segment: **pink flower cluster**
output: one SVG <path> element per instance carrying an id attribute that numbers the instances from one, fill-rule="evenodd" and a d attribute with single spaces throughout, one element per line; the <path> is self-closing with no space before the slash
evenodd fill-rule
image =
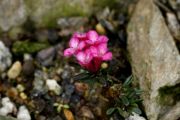
<path id="1" fill-rule="evenodd" d="M 92 30 L 88 31 L 90 32 L 84 33 L 75 33 L 72 37 L 69 42 L 69 48 L 65 49 L 64 54 L 64 56 L 75 56 L 79 64 L 84 68 L 91 72 L 96 73 L 100 68 L 101 64 L 103 61 L 107 61 L 112 59 L 112 53 L 108 51 L 107 45 L 108 39 L 105 35 L 98 35 L 96 31 Z"/>

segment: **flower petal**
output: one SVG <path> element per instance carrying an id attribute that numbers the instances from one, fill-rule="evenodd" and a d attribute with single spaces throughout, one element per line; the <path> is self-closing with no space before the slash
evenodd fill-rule
<path id="1" fill-rule="evenodd" d="M 74 33 L 73 37 L 75 37 L 81 40 L 87 39 L 85 38 L 87 37 L 86 33 L 76 33 L 78 32 Z"/>
<path id="2" fill-rule="evenodd" d="M 98 56 L 98 51 L 97 47 L 93 46 L 91 46 L 90 49 L 91 53 L 94 57 L 97 56 Z"/>
<path id="3" fill-rule="evenodd" d="M 86 49 L 85 53 L 86 55 L 85 59 L 85 63 L 88 64 L 93 58 L 93 56 L 90 49 Z"/>
<path id="4" fill-rule="evenodd" d="M 108 48 L 107 47 L 107 43 L 103 43 L 98 46 L 99 55 L 103 55 L 107 52 Z"/>
<path id="5" fill-rule="evenodd" d="M 92 41 L 93 43 L 97 41 L 98 37 L 98 35 L 96 31 L 92 30 L 90 30 L 87 34 L 88 39 Z"/>
<path id="6" fill-rule="evenodd" d="M 77 38 L 73 37 L 70 39 L 69 46 L 73 48 L 77 48 L 79 43 L 79 40 Z"/>
<path id="7" fill-rule="evenodd" d="M 84 52 L 78 52 L 76 55 L 76 59 L 81 63 L 85 63 L 85 58 L 86 56 Z"/>
<path id="8" fill-rule="evenodd" d="M 78 46 L 78 49 L 81 50 L 86 46 L 86 43 L 83 41 L 81 41 Z"/>
<path id="9" fill-rule="evenodd" d="M 112 60 L 112 53 L 110 52 L 108 52 L 104 55 L 103 55 L 102 59 L 105 61 Z"/>
<path id="10" fill-rule="evenodd" d="M 109 39 L 104 35 L 102 35 L 98 37 L 98 42 L 101 43 L 107 43 Z"/>
<path id="11" fill-rule="evenodd" d="M 76 51 L 72 48 L 68 48 L 64 50 L 64 56 L 68 56 L 68 57 L 74 54 L 75 52 Z"/>

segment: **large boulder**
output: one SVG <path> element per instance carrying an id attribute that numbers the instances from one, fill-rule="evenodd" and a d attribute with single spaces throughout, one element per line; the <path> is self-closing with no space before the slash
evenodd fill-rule
<path id="1" fill-rule="evenodd" d="M 24 23 L 31 24 L 28 26 L 32 26 L 33 24 L 37 27 L 53 27 L 57 25 L 57 19 L 61 17 L 78 16 L 87 16 L 91 15 L 94 11 L 101 10 L 105 6 L 109 6 L 115 4 L 117 0 L 110 0 L 112 1 L 104 0 L 99 1 L 95 0 L 0 0 L 0 30 L 4 31 L 8 31 L 11 28 L 15 26 L 20 26 Z"/>
<path id="2" fill-rule="evenodd" d="M 128 26 L 128 48 L 130 55 L 133 73 L 136 78 L 137 82 L 142 90 L 144 91 L 142 95 L 144 108 L 146 113 L 149 120 L 177 120 L 180 116 L 180 110 L 179 103 L 180 105 L 180 100 L 178 96 L 180 93 L 180 56 L 178 50 L 172 37 L 166 25 L 163 17 L 158 7 L 154 4 L 153 0 L 139 0 L 135 10 Z"/>

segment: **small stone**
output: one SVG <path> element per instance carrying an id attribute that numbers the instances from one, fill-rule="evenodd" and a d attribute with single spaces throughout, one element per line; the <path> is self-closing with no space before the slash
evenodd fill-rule
<path id="1" fill-rule="evenodd" d="M 7 74 L 10 79 L 14 79 L 18 77 L 20 74 L 22 69 L 22 65 L 21 65 L 20 61 L 16 61 L 12 66 L 7 73 Z"/>
<path id="2" fill-rule="evenodd" d="M 25 88 L 22 84 L 18 84 L 17 87 L 16 87 L 19 92 L 23 92 L 25 89 Z"/>
<path id="3" fill-rule="evenodd" d="M 101 68 L 104 69 L 108 68 L 108 64 L 105 62 L 104 61 L 101 65 Z"/>
<path id="4" fill-rule="evenodd" d="M 46 85 L 50 91 L 53 91 L 56 95 L 60 95 L 62 91 L 62 87 L 58 84 L 56 80 L 51 79 L 47 79 L 49 80 L 46 80 Z"/>
<path id="5" fill-rule="evenodd" d="M 33 60 L 25 60 L 23 65 L 22 70 L 23 74 L 27 76 L 32 76 L 35 70 L 35 66 L 34 65 Z"/>
<path id="6" fill-rule="evenodd" d="M 14 104 L 15 103 L 12 103 L 8 97 L 4 97 L 6 98 L 2 98 L 2 107 L 0 109 L 0 115 L 6 116 L 7 114 L 12 113 L 15 109 L 16 111 L 16 108 Z"/>
<path id="7" fill-rule="evenodd" d="M 100 34 L 106 34 L 106 30 L 105 29 L 102 25 L 103 24 L 99 23 L 96 25 L 96 31 Z"/>
<path id="8" fill-rule="evenodd" d="M 6 95 L 10 97 L 11 98 L 16 98 L 18 96 L 18 92 L 16 88 L 12 87 L 11 88 L 7 90 Z"/>
<path id="9" fill-rule="evenodd" d="M 63 110 L 65 111 L 63 111 L 65 116 L 67 120 L 74 120 L 74 116 L 72 112 L 70 110 L 66 109 Z"/>
<path id="10" fill-rule="evenodd" d="M 27 95 L 23 92 L 22 93 L 21 91 L 20 96 L 23 100 L 27 99 Z"/>
<path id="11" fill-rule="evenodd" d="M 40 98 L 36 98 L 35 100 L 34 98 L 34 102 L 36 111 L 40 112 L 39 113 L 43 111 L 46 105 L 46 104 L 45 100 Z"/>
<path id="12" fill-rule="evenodd" d="M 80 110 L 80 112 L 82 116 L 90 119 L 94 119 L 94 116 L 92 112 L 87 106 L 83 106 Z"/>
<path id="13" fill-rule="evenodd" d="M 37 59 L 39 62 L 40 63 L 44 66 L 49 66 L 53 64 L 53 60 L 55 56 L 55 48 L 53 47 L 48 48 L 44 49 L 39 52 L 38 51 L 37 58 Z"/>
<path id="14" fill-rule="evenodd" d="M 65 86 L 65 92 L 67 95 L 71 95 L 74 91 L 75 87 L 73 85 L 69 85 L 69 84 Z"/>
<path id="15" fill-rule="evenodd" d="M 30 114 L 28 110 L 25 106 L 20 106 L 19 110 L 17 114 L 17 119 L 20 120 L 31 120 L 31 118 Z"/>
<path id="16" fill-rule="evenodd" d="M 79 82 L 76 82 L 75 84 L 75 88 L 77 92 L 84 93 L 87 89 L 88 91 L 88 84 Z"/>
<path id="17" fill-rule="evenodd" d="M 0 39 L 0 73 L 4 71 L 10 66 L 12 62 L 11 57 L 12 59 L 12 56 L 9 50 Z"/>
<path id="18" fill-rule="evenodd" d="M 33 90 L 34 90 L 39 93 L 46 93 L 47 91 L 46 87 L 43 85 L 45 85 L 45 81 L 47 78 L 47 74 L 46 76 L 45 72 L 38 70 L 36 70 L 34 74 L 35 77 L 33 83 Z"/>
<path id="19" fill-rule="evenodd" d="M 144 117 L 140 116 L 137 114 L 133 112 L 133 115 L 131 115 L 127 118 L 124 120 L 146 120 Z"/>
<path id="20" fill-rule="evenodd" d="M 62 79 L 67 80 L 68 78 L 69 80 L 71 76 L 71 72 L 68 70 L 64 69 L 64 70 L 61 75 Z"/>

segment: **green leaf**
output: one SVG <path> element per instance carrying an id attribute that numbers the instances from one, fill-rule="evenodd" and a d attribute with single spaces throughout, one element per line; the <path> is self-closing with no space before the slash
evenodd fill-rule
<path id="1" fill-rule="evenodd" d="M 72 78 L 76 81 L 77 80 L 83 80 L 91 77 L 91 74 L 89 73 L 81 73 L 77 75 Z"/>
<path id="2" fill-rule="evenodd" d="M 140 95 L 143 91 L 139 89 L 135 88 L 134 90 L 136 94 L 136 95 Z"/>
<path id="3" fill-rule="evenodd" d="M 132 112 L 134 112 L 138 114 L 141 114 L 142 113 L 140 109 L 138 107 L 134 107 L 132 110 Z"/>
<path id="4" fill-rule="evenodd" d="M 69 109 L 70 108 L 68 104 L 64 104 L 63 107 L 67 109 Z"/>
<path id="5" fill-rule="evenodd" d="M 131 76 L 133 75 L 129 76 L 123 84 L 124 87 L 130 85 L 130 83 L 131 83 L 133 79 L 132 80 L 133 77 Z"/>
<path id="6" fill-rule="evenodd" d="M 126 96 L 122 96 L 121 99 L 124 105 L 127 106 L 129 105 L 129 101 L 127 97 Z"/>
<path id="7" fill-rule="evenodd" d="M 115 110 L 117 108 L 109 108 L 106 112 L 107 115 L 111 115 Z"/>
<path id="8" fill-rule="evenodd" d="M 129 116 L 129 113 L 123 110 L 119 107 L 117 109 L 119 114 L 123 117 L 125 118 Z"/>

